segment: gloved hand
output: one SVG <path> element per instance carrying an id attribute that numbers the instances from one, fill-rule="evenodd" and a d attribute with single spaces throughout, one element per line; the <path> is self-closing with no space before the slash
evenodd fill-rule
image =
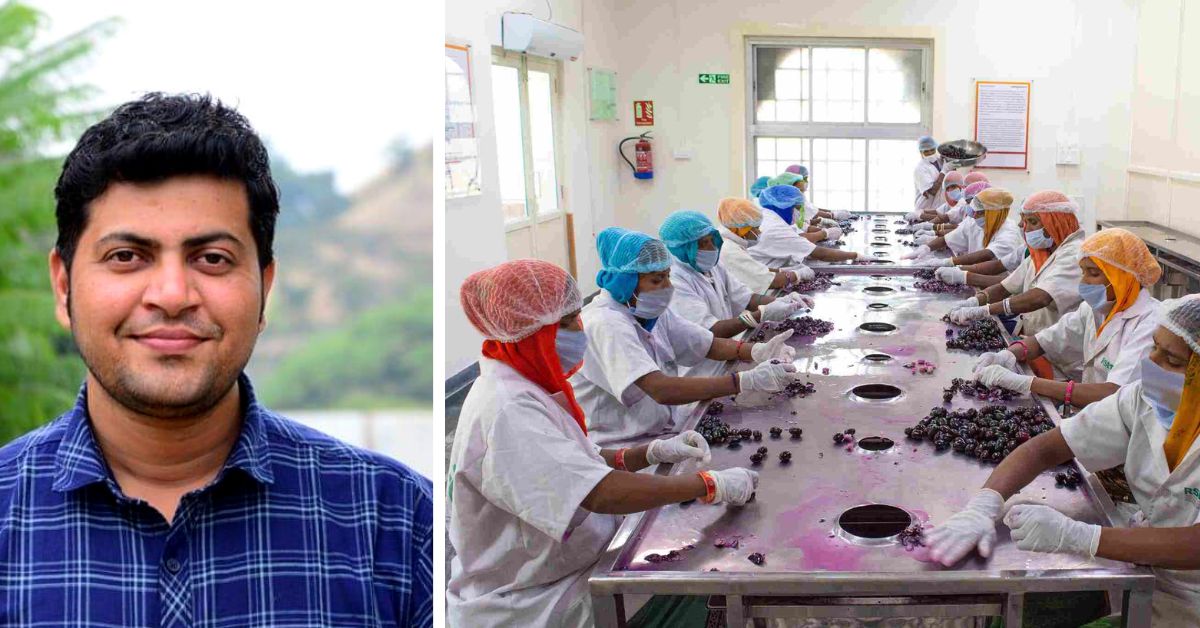
<path id="1" fill-rule="evenodd" d="M 676 463 L 690 459 L 695 459 L 705 463 L 711 460 L 710 448 L 706 439 L 696 431 L 688 430 L 670 438 L 651 441 L 647 446 L 646 455 L 647 462 L 651 465 L 662 463 Z"/>
<path id="2" fill-rule="evenodd" d="M 820 223 L 819 224 L 822 228 L 839 227 L 839 224 L 836 220 L 820 217 L 814 220 Z"/>
<path id="3" fill-rule="evenodd" d="M 751 357 L 753 362 L 760 363 L 774 359 L 787 364 L 793 363 L 795 356 L 795 348 L 786 345 L 786 341 L 793 335 L 794 331 L 789 329 L 777 335 L 765 342 L 751 344 Z"/>
<path id="4" fill-rule="evenodd" d="M 915 237 L 915 241 L 916 241 L 918 245 L 927 245 L 939 237 L 932 234 L 926 235 L 920 235 Z"/>
<path id="5" fill-rule="evenodd" d="M 912 234 L 915 238 L 921 236 L 932 235 L 936 235 L 934 231 L 930 230 L 922 230 L 920 231 L 916 231 Z"/>
<path id="6" fill-rule="evenodd" d="M 840 221 L 844 220 L 848 220 L 853 216 L 849 210 L 835 210 L 831 212 L 834 217 L 834 219 Z"/>
<path id="7" fill-rule="evenodd" d="M 841 238 L 843 234 L 843 230 L 836 226 L 825 229 L 826 239 L 835 241 Z"/>
<path id="8" fill-rule="evenodd" d="M 932 230 L 934 225 L 930 222 L 927 221 L 918 223 L 912 226 L 912 230 L 917 231 L 921 231 Z"/>
<path id="9" fill-rule="evenodd" d="M 996 543 L 996 523 L 1001 517 L 1004 501 L 999 493 L 991 489 L 982 489 L 969 501 L 965 509 L 949 518 L 945 523 L 937 526 L 924 536 L 930 550 L 929 557 L 947 567 L 952 566 L 974 549 L 978 549 L 979 554 L 985 558 L 989 557 Z"/>
<path id="10" fill-rule="evenodd" d="M 1012 507 L 1004 518 L 1004 523 L 1010 527 L 1012 537 L 1017 543 L 1018 548 L 1027 551 L 1055 553 L 1060 552 L 1072 553 L 1095 558 L 1101 535 L 1101 526 L 1077 521 L 1070 518 L 1047 506 L 1039 505 L 1020 504 Z"/>
<path id="11" fill-rule="evenodd" d="M 932 266 L 935 268 L 943 268 L 954 267 L 955 265 L 952 258 L 939 258 Z"/>
<path id="12" fill-rule="evenodd" d="M 797 265 L 783 269 L 795 273 L 799 281 L 812 281 L 815 277 L 815 271 L 804 265 Z"/>
<path id="13" fill-rule="evenodd" d="M 941 173 L 947 174 L 954 171 L 958 169 L 956 165 L 949 161 L 945 161 L 941 168 Z"/>
<path id="14" fill-rule="evenodd" d="M 744 371 L 738 373 L 739 385 L 742 391 L 748 391 L 772 393 L 781 391 L 795 379 L 797 370 L 794 364 L 789 361 L 782 361 L 768 360 L 760 363 L 752 369 Z"/>
<path id="15" fill-rule="evenodd" d="M 785 286 L 790 286 L 799 282 L 798 274 L 790 270 L 784 269 L 779 272 L 782 272 L 785 278 Z"/>
<path id="16" fill-rule="evenodd" d="M 935 277 L 944 283 L 952 285 L 961 285 L 965 284 L 966 278 L 966 271 L 950 266 L 938 268 L 935 272 Z"/>
<path id="17" fill-rule="evenodd" d="M 906 222 L 912 223 L 919 220 L 924 210 L 915 210 L 905 215 Z"/>
<path id="18" fill-rule="evenodd" d="M 758 473 L 744 468 L 734 468 L 722 470 L 708 471 L 715 484 L 715 493 L 712 503 L 726 503 L 732 505 L 744 505 L 754 493 L 758 483 Z"/>
<path id="19" fill-rule="evenodd" d="M 781 300 L 789 300 L 800 305 L 802 308 L 811 309 L 815 306 L 815 301 L 813 297 L 797 293 L 790 293 L 779 298 Z"/>
<path id="20" fill-rule="evenodd" d="M 977 297 L 970 297 L 962 300 L 957 301 L 951 305 L 951 311 L 959 308 L 966 307 L 974 307 L 980 305 Z"/>
<path id="21" fill-rule="evenodd" d="M 994 364 L 981 369 L 976 375 L 976 380 L 987 386 L 992 387 L 998 386 L 1005 389 L 1029 394 L 1034 377 L 1014 372 L 999 364 Z"/>
<path id="22" fill-rule="evenodd" d="M 931 249 L 923 243 L 921 246 L 901 256 L 902 260 L 916 259 L 922 257 L 931 253 Z"/>
<path id="23" fill-rule="evenodd" d="M 984 369 L 993 365 L 999 365 L 1015 373 L 1018 372 L 1018 368 L 1016 358 L 1012 352 L 1006 349 L 1000 351 L 985 353 L 980 356 L 973 367 L 973 372 L 978 373 Z"/>
<path id="24" fill-rule="evenodd" d="M 959 325 L 965 325 L 972 321 L 985 318 L 990 315 L 988 306 L 976 306 L 974 307 L 963 307 L 951 311 L 949 315 L 952 323 Z"/>
<path id="25" fill-rule="evenodd" d="M 800 309 L 801 305 L 788 300 L 780 299 L 774 300 L 776 301 L 759 306 L 760 320 L 764 322 L 769 321 L 778 321 L 786 319 Z"/>

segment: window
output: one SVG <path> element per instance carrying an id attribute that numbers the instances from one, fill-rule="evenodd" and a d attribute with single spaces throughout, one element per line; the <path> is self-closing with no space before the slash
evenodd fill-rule
<path id="1" fill-rule="evenodd" d="M 751 38 L 747 40 L 748 86 L 748 180 L 779 174 L 792 164 L 803 164 L 811 168 L 810 199 L 817 206 L 830 209 L 869 210 L 894 210 L 912 203 L 912 166 L 916 159 L 915 139 L 928 132 L 932 104 L 926 87 L 931 83 L 931 43 L 926 40 L 859 40 L 791 38 Z"/>
<path id="2" fill-rule="evenodd" d="M 495 120 L 500 176 L 500 192 L 505 221 L 511 226 L 530 221 L 536 215 L 540 220 L 560 213 L 560 190 L 557 178 L 556 137 L 555 128 L 557 117 L 557 65 L 552 62 L 497 51 L 493 56 L 492 75 Z"/>

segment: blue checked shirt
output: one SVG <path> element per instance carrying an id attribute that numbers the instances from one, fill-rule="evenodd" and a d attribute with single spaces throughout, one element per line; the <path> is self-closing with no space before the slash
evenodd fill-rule
<path id="1" fill-rule="evenodd" d="M 0 449 L 0 626 L 222 627 L 261 626 L 432 626 L 432 489 L 430 481 L 393 460 L 352 447 L 275 414 L 257 404 L 247 377 L 241 376 L 243 427 L 223 469 L 208 487 L 184 495 L 171 525 L 146 503 L 123 495 L 96 444 L 86 408 L 86 387 L 72 410 L 49 424 Z"/>

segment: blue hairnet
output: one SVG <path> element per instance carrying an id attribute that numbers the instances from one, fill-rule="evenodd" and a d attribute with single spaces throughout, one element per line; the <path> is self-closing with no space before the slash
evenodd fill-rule
<path id="1" fill-rule="evenodd" d="M 770 177 L 762 176 L 755 181 L 750 188 L 751 197 L 757 197 L 763 190 L 767 188 Z"/>
<path id="2" fill-rule="evenodd" d="M 931 136 L 927 135 L 919 138 L 918 143 L 919 150 L 923 152 L 923 151 L 937 148 L 938 142 Z"/>
<path id="3" fill-rule="evenodd" d="M 703 272 L 696 264 L 696 256 L 698 249 L 698 241 L 708 235 L 712 235 L 714 244 L 719 255 L 723 240 L 709 218 L 700 212 L 694 211 L 682 210 L 670 214 L 660 228 L 659 235 L 670 252 L 677 258 L 699 272 Z"/>
<path id="4" fill-rule="evenodd" d="M 802 192 L 792 185 L 779 185 L 769 187 L 759 194 L 760 205 L 776 213 L 788 224 L 794 224 L 794 210 L 797 205 L 805 203 L 805 198 Z"/>
<path id="5" fill-rule="evenodd" d="M 663 271 L 670 268 L 670 255 L 665 245 L 660 241 L 642 233 L 617 227 L 610 227 L 597 234 L 597 248 L 602 268 L 597 274 L 597 285 L 608 291 L 617 302 L 627 303 L 636 290 L 639 274 Z"/>

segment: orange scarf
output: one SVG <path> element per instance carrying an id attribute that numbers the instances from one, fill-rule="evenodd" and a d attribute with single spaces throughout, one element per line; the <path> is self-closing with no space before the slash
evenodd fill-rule
<path id="1" fill-rule="evenodd" d="M 1131 307 L 1137 299 L 1140 291 L 1140 285 L 1135 277 L 1130 273 L 1110 265 L 1095 257 L 1091 257 L 1092 262 L 1099 267 L 1112 286 L 1115 297 L 1115 301 L 1111 310 L 1097 330 L 1097 337 L 1116 314 Z"/>
<path id="2" fill-rule="evenodd" d="M 1163 446 L 1169 470 L 1173 471 L 1185 456 L 1200 433 L 1200 356 L 1193 353 L 1187 366 L 1182 396 L 1173 422 Z"/>
<path id="3" fill-rule="evenodd" d="M 984 214 L 985 218 L 983 245 L 986 248 L 990 243 L 992 239 L 1002 226 L 1008 217 L 1009 209 L 1006 208 L 1002 210 L 985 210 Z"/>
<path id="4" fill-rule="evenodd" d="M 1045 212 L 1038 214 L 1047 235 L 1052 238 L 1055 244 L 1055 249 L 1063 243 L 1067 237 L 1079 230 L 1080 226 L 1075 215 L 1063 212 Z M 1027 248 L 1034 264 L 1035 272 L 1039 272 L 1046 261 L 1052 254 L 1052 249 L 1036 249 L 1029 247 L 1026 239 Z"/>
<path id="5" fill-rule="evenodd" d="M 482 351 L 484 356 L 503 362 L 551 394 L 562 392 L 567 400 L 570 413 L 583 431 L 587 433 L 585 416 L 575 397 L 573 388 L 567 379 L 577 371 L 579 366 L 564 375 L 555 344 L 558 326 L 556 322 L 545 326 L 532 335 L 515 343 L 506 343 L 493 340 L 484 340 Z"/>

